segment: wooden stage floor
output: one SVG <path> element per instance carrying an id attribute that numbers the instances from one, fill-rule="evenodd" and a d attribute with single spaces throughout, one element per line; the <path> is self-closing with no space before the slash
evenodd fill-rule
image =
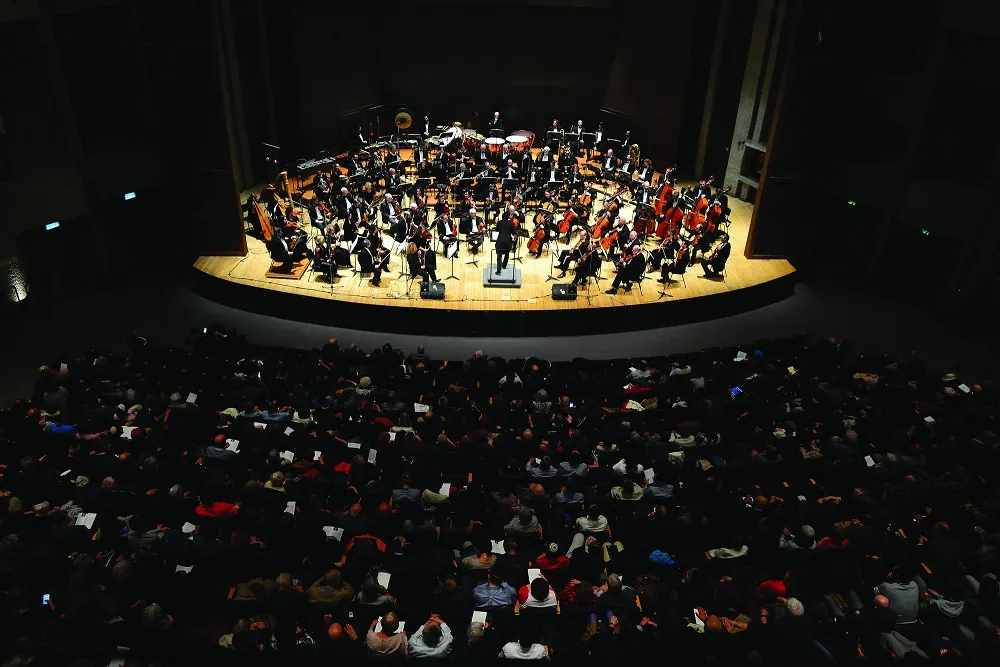
<path id="1" fill-rule="evenodd" d="M 215 278 L 262 289 L 326 299 L 394 307 L 471 310 L 554 310 L 611 309 L 657 301 L 660 284 L 655 281 L 658 273 L 647 273 L 651 279 L 643 281 L 642 292 L 635 286 L 629 293 L 619 290 L 616 296 L 604 294 L 614 276 L 611 264 L 604 262 L 602 273 L 605 278 L 598 287 L 582 290 L 576 301 L 555 301 L 551 298 L 550 257 L 547 250 L 538 258 L 523 256 L 518 264 L 524 281 L 520 288 L 483 287 L 483 268 L 489 261 L 493 244 L 487 241 L 477 256 L 479 267 L 465 263 L 471 259 L 463 239 L 459 254 L 454 261 L 454 279 L 445 279 L 451 272 L 452 262 L 439 255 L 437 275 L 446 285 L 445 301 L 420 299 L 418 279 L 409 284 L 401 275 L 401 257 L 391 259 L 389 272 L 383 274 L 380 288 L 370 285 L 367 277 L 362 279 L 343 268 L 332 286 L 310 267 L 300 280 L 264 277 L 271 262 L 262 240 L 247 237 L 249 252 L 245 257 L 203 256 L 194 263 L 196 269 Z M 686 281 L 665 285 L 669 297 L 659 300 L 665 308 L 677 300 L 693 299 L 755 286 L 790 275 L 795 270 L 788 261 L 780 259 L 748 259 L 743 256 L 753 206 L 731 198 L 731 226 L 729 230 L 733 251 L 727 264 L 725 280 L 707 278 L 698 263 L 687 270 Z M 648 238 L 645 249 L 655 249 L 658 240 Z M 629 221 L 632 216 L 632 206 L 627 204 L 624 213 Z M 560 282 L 570 282 L 574 276 L 571 270 Z M 558 250 L 568 249 L 569 245 L 558 244 Z"/>

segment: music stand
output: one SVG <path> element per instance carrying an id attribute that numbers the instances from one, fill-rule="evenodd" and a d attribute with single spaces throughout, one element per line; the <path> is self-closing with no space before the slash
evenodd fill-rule
<path id="1" fill-rule="evenodd" d="M 502 182 L 502 188 L 504 195 L 517 189 L 519 183 L 516 178 L 504 178 Z"/>
<path id="2" fill-rule="evenodd" d="M 555 239 L 550 235 L 547 241 L 548 250 L 550 254 L 550 270 L 545 282 L 553 281 L 558 279 L 554 274 L 555 256 L 558 248 Z"/>
<path id="3" fill-rule="evenodd" d="M 459 279 L 454 273 L 454 261 L 459 249 L 459 242 L 456 236 L 455 242 L 449 245 L 445 249 L 445 258 L 451 260 L 451 275 L 450 275 L 444 279 Z"/>

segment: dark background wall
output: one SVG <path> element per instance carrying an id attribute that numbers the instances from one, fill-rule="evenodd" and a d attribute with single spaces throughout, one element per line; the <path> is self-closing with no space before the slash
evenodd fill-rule
<path id="1" fill-rule="evenodd" d="M 662 163 L 677 161 L 688 73 L 698 31 L 678 30 L 664 40 L 664 26 L 693 21 L 698 3 L 594 0 L 511 0 L 495 3 L 474 3 L 451 0 L 426 0 L 404 3 L 381 0 L 354 5 L 302 0 L 290 3 L 265 3 L 273 25 L 285 26 L 268 32 L 275 80 L 278 115 L 290 119 L 298 112 L 301 123 L 282 123 L 280 142 L 290 158 L 314 153 L 326 148 L 340 149 L 361 123 L 367 130 L 389 134 L 396 111 L 406 108 L 418 119 L 428 114 L 434 124 L 468 123 L 483 128 L 494 110 L 501 112 L 508 130 L 526 129 L 542 133 L 556 117 L 566 126 L 581 118 L 589 129 L 604 121 L 606 130 L 619 137 L 628 128 L 647 154 Z M 295 35 L 294 44 L 287 44 L 287 34 Z"/>

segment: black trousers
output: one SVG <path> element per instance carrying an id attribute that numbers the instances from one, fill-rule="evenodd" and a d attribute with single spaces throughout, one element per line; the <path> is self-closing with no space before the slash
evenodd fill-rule
<path id="1" fill-rule="evenodd" d="M 619 271 L 614 278 L 612 285 L 612 289 L 617 289 L 622 283 L 626 287 L 631 287 L 633 281 L 638 279 L 629 271 Z"/>
<path id="2" fill-rule="evenodd" d="M 497 263 L 496 265 L 498 270 L 502 270 L 506 268 L 508 264 L 511 248 L 496 248 Z"/>
<path id="3" fill-rule="evenodd" d="M 579 255 L 577 249 L 562 250 L 559 256 L 558 268 L 565 270 L 568 266 L 569 262 L 578 259 Z"/>

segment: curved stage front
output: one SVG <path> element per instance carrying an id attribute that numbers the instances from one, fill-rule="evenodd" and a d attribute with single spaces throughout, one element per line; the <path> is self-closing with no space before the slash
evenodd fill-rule
<path id="1" fill-rule="evenodd" d="M 263 242 L 247 237 L 249 252 L 245 257 L 205 256 L 194 262 L 194 291 L 212 300 L 247 311 L 312 323 L 381 332 L 455 336 L 518 337 L 607 333 L 653 328 L 713 319 L 758 308 L 793 294 L 795 268 L 783 259 L 748 259 L 743 256 L 752 205 L 733 200 L 730 232 L 733 248 L 724 280 L 706 278 L 699 263 L 689 268 L 684 281 L 662 286 L 655 281 L 659 274 L 647 273 L 649 278 L 626 294 L 620 289 L 614 297 L 605 294 L 614 275 L 610 264 L 605 262 L 601 285 L 581 290 L 574 301 L 553 301 L 550 276 L 550 257 L 546 250 L 540 258 L 526 257 L 518 264 L 523 280 L 521 288 L 483 287 L 483 269 L 490 261 L 492 244 L 488 242 L 477 257 L 479 266 L 467 264 L 472 258 L 464 249 L 454 261 L 454 279 L 445 279 L 452 274 L 452 262 L 439 257 L 437 275 L 446 286 L 445 300 L 420 299 L 420 280 L 409 283 L 400 276 L 401 258 L 394 257 L 378 288 L 344 268 L 332 286 L 311 268 L 299 279 L 265 277 L 270 261 Z M 558 283 L 571 282 L 572 271 Z M 646 249 L 656 247 L 651 239 Z"/>

